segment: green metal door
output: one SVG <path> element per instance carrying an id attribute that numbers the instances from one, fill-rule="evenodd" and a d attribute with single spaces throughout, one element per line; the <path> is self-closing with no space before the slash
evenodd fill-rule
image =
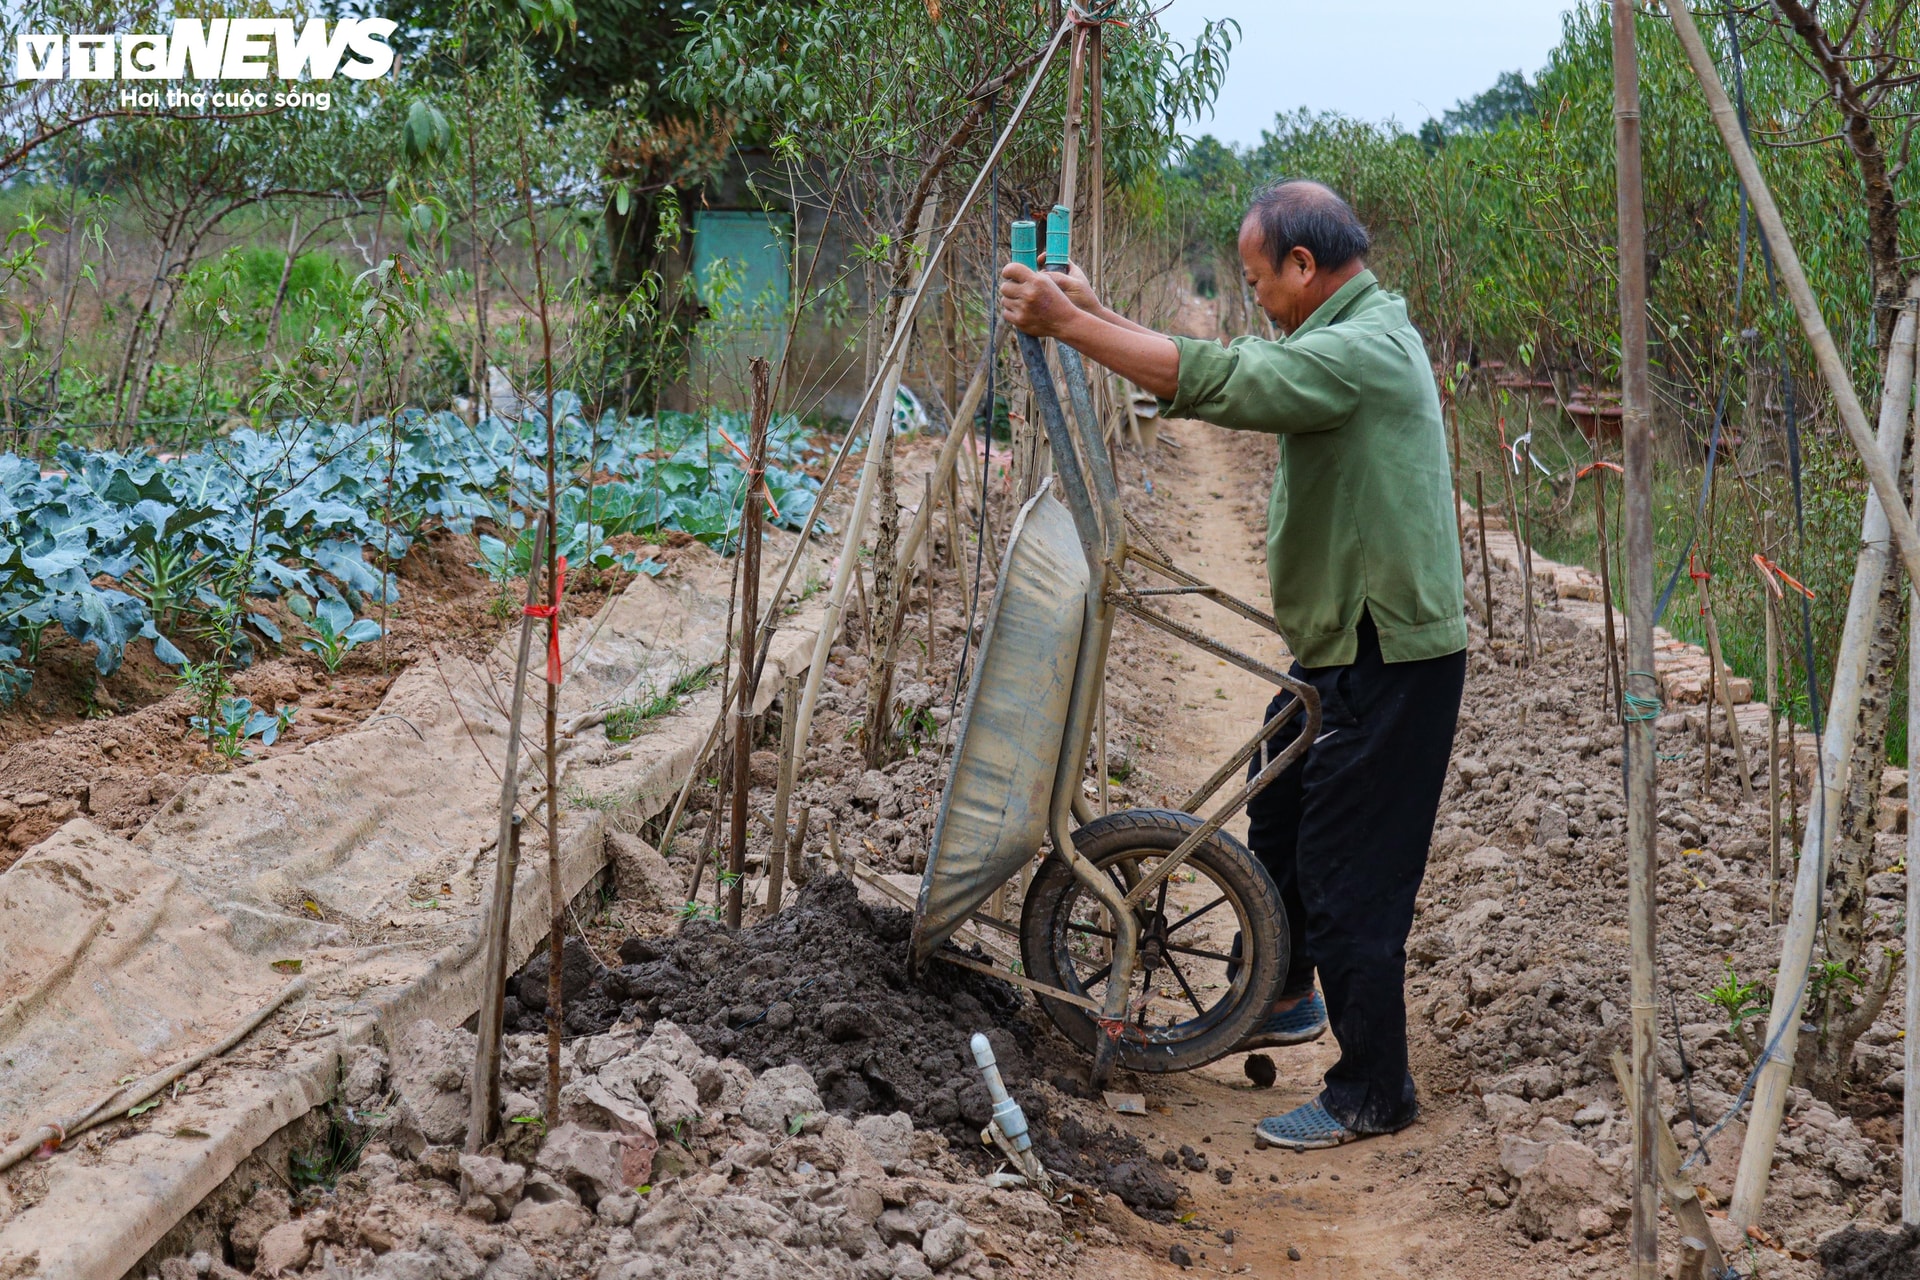
<path id="1" fill-rule="evenodd" d="M 757 211 L 696 211 L 693 221 L 693 273 L 705 311 L 696 334 L 691 390 L 697 401 L 742 411 L 748 404 L 748 361 L 762 355 L 777 366 L 786 337 L 791 290 L 790 275 L 791 217 Z"/>

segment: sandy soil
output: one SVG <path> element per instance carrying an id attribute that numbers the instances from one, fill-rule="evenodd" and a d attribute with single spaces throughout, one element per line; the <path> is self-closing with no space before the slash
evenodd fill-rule
<path id="1" fill-rule="evenodd" d="M 94 677 L 93 647 L 76 644 L 55 631 L 28 695 L 0 714 L 0 871 L 78 812 L 90 814 L 98 825 L 123 835 L 137 830 L 194 776 L 232 768 L 188 723 L 199 710 L 173 670 L 158 662 L 144 644 L 131 645 L 122 668 L 106 680 Z M 524 582 L 509 582 L 504 596 L 473 565 L 481 556 L 472 536 L 434 532 L 411 548 L 398 570 L 400 599 L 387 614 L 388 637 L 350 651 L 336 672 L 327 672 L 317 657 L 298 648 L 301 626 L 279 602 L 253 601 L 253 607 L 276 618 L 287 638 L 284 647 L 259 642 L 260 659 L 233 673 L 234 692 L 262 710 L 297 707 L 294 723 L 273 747 L 251 746 L 252 759 L 284 754 L 356 726 L 378 706 L 395 677 L 414 661 L 431 661 L 436 651 L 475 656 L 495 645 L 510 608 L 524 598 Z M 612 574 L 570 578 L 562 618 L 590 616 L 632 575 Z M 686 551 L 676 548 L 661 552 L 669 561 Z"/>

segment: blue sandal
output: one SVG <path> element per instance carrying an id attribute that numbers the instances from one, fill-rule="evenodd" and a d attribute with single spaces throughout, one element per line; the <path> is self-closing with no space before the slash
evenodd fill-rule
<path id="1" fill-rule="evenodd" d="M 1317 1099 L 1280 1116 L 1266 1118 L 1256 1126 L 1255 1135 L 1274 1146 L 1293 1151 L 1317 1150 L 1343 1145 L 1365 1136 L 1349 1129 L 1330 1114 Z"/>
<path id="2" fill-rule="evenodd" d="M 1237 1048 L 1243 1050 L 1304 1044 L 1317 1039 L 1327 1031 L 1329 1025 L 1326 1004 L 1317 990 L 1312 990 L 1304 1000 L 1285 1012 L 1269 1014 Z"/>

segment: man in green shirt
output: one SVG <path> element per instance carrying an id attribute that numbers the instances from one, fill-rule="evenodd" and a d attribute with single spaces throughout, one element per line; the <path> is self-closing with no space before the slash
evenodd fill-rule
<path id="1" fill-rule="evenodd" d="M 1331 1026 L 1342 1053 L 1317 1100 L 1260 1124 L 1258 1133 L 1275 1145 L 1307 1150 L 1405 1128 L 1419 1110 L 1407 1059 L 1404 994 L 1405 948 L 1447 766 L 1464 682 L 1467 634 L 1457 530 L 1439 400 L 1425 346 L 1400 298 L 1384 291 L 1364 264 L 1368 233 L 1344 200 L 1320 184 L 1293 179 L 1257 194 L 1239 232 L 1239 251 L 1248 287 L 1283 339 L 1239 338 L 1229 345 L 1159 334 L 1106 309 L 1078 271 L 1039 275 L 1015 264 L 1003 270 L 1003 313 L 1025 333 L 1055 337 L 1161 398 L 1164 414 L 1277 435 L 1279 457 L 1268 514 L 1267 559 L 1276 620 L 1295 660 L 1293 672 L 1321 693 L 1322 728 L 1302 760 L 1249 805 L 1249 844 L 1280 888 L 1293 947 L 1287 979 L 1266 1023 L 1244 1047 L 1305 1043 Z M 1298 722 L 1280 730 L 1266 751 L 1280 752 L 1300 730 Z"/>

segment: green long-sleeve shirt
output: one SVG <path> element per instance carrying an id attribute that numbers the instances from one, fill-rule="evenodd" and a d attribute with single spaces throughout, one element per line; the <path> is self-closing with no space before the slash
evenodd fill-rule
<path id="1" fill-rule="evenodd" d="M 1356 632 L 1363 609 L 1371 613 L 1387 663 L 1423 659 L 1459 652 L 1468 644 L 1459 545 L 1440 403 L 1424 343 L 1399 296 L 1385 292 L 1365 269 L 1328 298 L 1298 330 L 1278 342 L 1244 337 L 1228 345 L 1180 337 L 1179 389 L 1162 414 L 1277 435 L 1279 456 L 1268 514 L 1267 559 L 1276 621 L 1295 658 L 1308 667 L 1349 664 L 1356 656 Z"/>

